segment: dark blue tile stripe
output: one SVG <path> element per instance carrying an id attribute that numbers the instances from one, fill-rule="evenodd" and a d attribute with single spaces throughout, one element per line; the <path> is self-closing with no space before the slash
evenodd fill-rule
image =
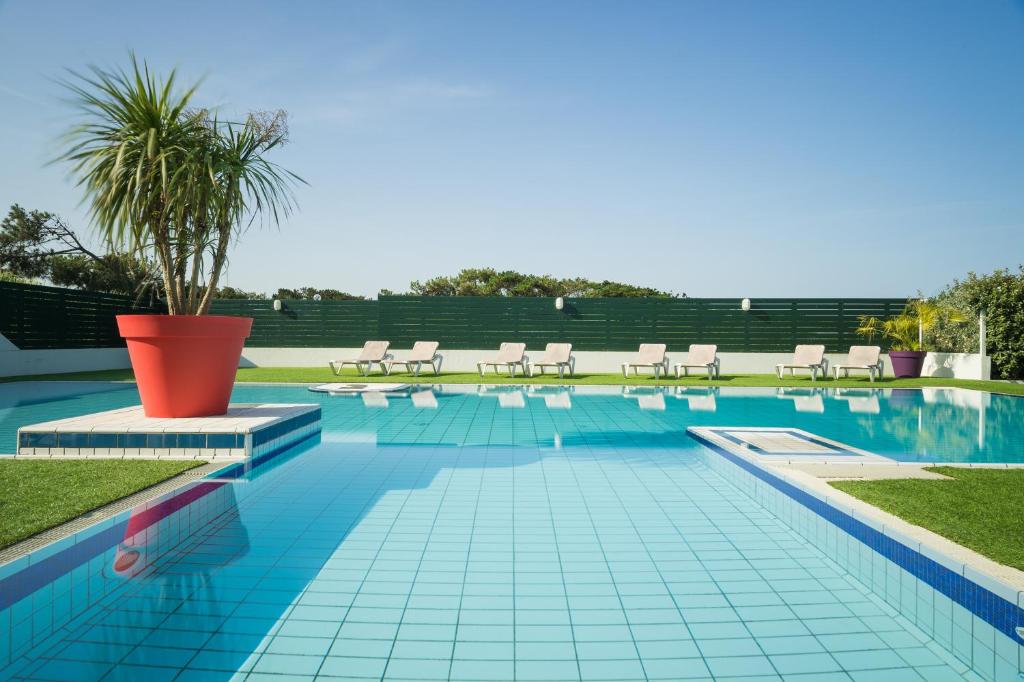
<path id="1" fill-rule="evenodd" d="M 904 545 L 757 466 L 696 434 L 688 434 L 710 449 L 801 504 L 940 592 L 1018 643 L 1024 641 L 1016 632 L 1016 627 L 1024 625 L 1024 609 L 989 591 L 943 565 Z"/>
<path id="2" fill-rule="evenodd" d="M 252 432 L 252 446 L 256 447 L 270 441 L 285 435 L 295 430 L 309 425 L 321 420 L 321 412 L 320 407 L 316 409 L 296 416 L 291 418 L 259 429 Z"/>

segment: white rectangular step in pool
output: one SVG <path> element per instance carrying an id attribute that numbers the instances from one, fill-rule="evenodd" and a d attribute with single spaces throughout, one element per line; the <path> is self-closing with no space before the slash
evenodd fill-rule
<path id="1" fill-rule="evenodd" d="M 225 415 L 196 418 L 152 418 L 145 415 L 141 406 L 128 407 L 21 427 L 18 431 L 17 457 L 54 458 L 119 458 L 227 460 L 258 456 L 287 446 L 320 430 L 321 410 L 318 404 L 232 404 Z"/>
<path id="2" fill-rule="evenodd" d="M 783 427 L 690 427 L 686 430 L 699 440 L 718 447 L 737 455 L 774 463 L 836 463 L 893 462 L 888 458 L 799 429 Z"/>

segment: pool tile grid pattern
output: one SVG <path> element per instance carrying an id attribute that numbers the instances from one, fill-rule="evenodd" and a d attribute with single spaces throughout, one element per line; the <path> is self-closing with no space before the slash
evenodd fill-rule
<path id="1" fill-rule="evenodd" d="M 367 679 L 657 679 L 810 676 L 806 679 L 877 679 L 886 672 L 921 679 L 963 679 L 918 631 L 772 515 L 744 500 L 734 487 L 689 453 L 665 447 L 618 451 L 602 445 L 563 451 L 498 447 L 355 447 L 283 465 L 288 470 L 264 496 L 239 496 L 239 508 L 251 546 L 247 555 L 230 565 L 225 561 L 239 529 L 211 529 L 145 582 L 132 583 L 114 601 L 77 623 L 72 637 L 56 642 L 25 673 L 57 677 L 74 672 L 132 674 L 202 680 L 216 671 L 239 670 L 252 679 L 279 674 Z M 223 564 L 204 588 L 168 591 L 205 567 Z M 98 655 L 88 643 L 116 635 L 122 639 Z"/>
<path id="2" fill-rule="evenodd" d="M 964 575 L 962 565 L 944 565 L 949 559 L 927 556 L 918 543 L 904 544 L 862 521 L 846 514 L 760 468 L 713 444 L 707 446 L 729 461 L 722 463 L 710 456 L 708 464 L 742 488 L 762 505 L 778 514 L 792 527 L 842 565 L 850 568 L 852 575 L 938 643 L 951 651 L 984 679 L 1015 680 L 1024 672 L 1024 645 L 1015 627 L 1024 624 L 1024 593 L 1007 593 L 1007 588 L 979 575 L 973 580 Z M 1002 594 L 993 593 L 988 586 Z"/>

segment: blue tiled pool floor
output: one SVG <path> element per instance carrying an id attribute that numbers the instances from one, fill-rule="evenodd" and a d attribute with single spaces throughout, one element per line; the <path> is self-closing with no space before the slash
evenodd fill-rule
<path id="1" fill-rule="evenodd" d="M 792 679 L 797 680 L 964 679 L 918 632 L 783 524 L 704 466 L 698 447 L 524 449 L 508 447 L 387 447 L 323 443 L 283 462 L 267 474 L 234 483 L 238 507 L 158 561 L 145 577 L 130 581 L 19 665 L 17 672 L 38 679 L 311 679 L 499 680 Z"/>

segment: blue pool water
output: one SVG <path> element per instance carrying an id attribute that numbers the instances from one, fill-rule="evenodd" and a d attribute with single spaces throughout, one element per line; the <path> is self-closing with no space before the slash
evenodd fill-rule
<path id="1" fill-rule="evenodd" d="M 848 572 L 708 464 L 712 453 L 684 434 L 688 425 L 792 426 L 898 459 L 1022 461 L 1019 399 L 964 392 L 778 395 L 773 390 L 682 394 L 482 390 L 470 386 L 421 398 L 395 397 L 366 404 L 359 398 L 318 396 L 298 387 L 241 386 L 235 402 L 321 402 L 324 432 L 254 467 L 237 467 L 0 569 L 0 678 L 64 680 L 177 679 L 613 680 L 740 679 L 807 680 L 962 679 L 973 674 Z M 0 387 L 0 443 L 12 444 L 17 425 L 137 403 L 133 386 L 36 384 Z"/>
<path id="2" fill-rule="evenodd" d="M 743 388 L 635 389 L 627 392 L 611 387 L 546 388 L 530 392 L 517 387 L 450 387 L 436 390 L 436 409 L 417 407 L 410 398 L 391 398 L 386 408 L 366 408 L 358 398 L 331 397 L 294 386 L 243 385 L 234 389 L 233 402 L 298 402 L 323 404 L 324 430 L 350 439 L 370 439 L 379 444 L 508 445 L 537 447 L 602 443 L 630 447 L 649 441 L 687 443 L 687 426 L 755 426 L 794 427 L 900 461 L 995 463 L 1024 463 L 1024 398 L 959 389 L 799 389 Z M 34 383 L 0 385 L 0 454 L 13 452 L 17 426 L 138 404 L 138 394 L 132 384 Z"/>

